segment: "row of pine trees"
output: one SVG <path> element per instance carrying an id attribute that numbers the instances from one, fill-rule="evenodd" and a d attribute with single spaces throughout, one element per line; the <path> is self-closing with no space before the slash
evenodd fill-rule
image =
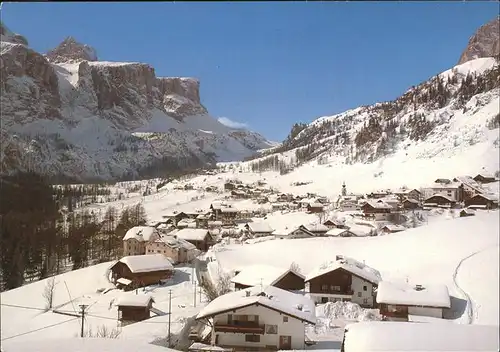
<path id="1" fill-rule="evenodd" d="M 127 230 L 134 226 L 146 224 L 146 211 L 141 203 L 118 210 L 109 206 L 101 217 L 89 210 L 73 209 L 75 204 L 83 200 L 83 194 L 92 197 L 107 195 L 109 190 L 99 187 L 83 186 L 70 191 L 68 187 L 65 191 L 51 186 L 45 179 L 34 173 L 19 173 L 13 176 L 1 177 L 0 190 L 0 283 L 2 291 L 19 287 L 27 281 L 34 281 L 67 271 L 81 268 L 101 262 L 117 259 L 122 253 L 122 239 Z"/>

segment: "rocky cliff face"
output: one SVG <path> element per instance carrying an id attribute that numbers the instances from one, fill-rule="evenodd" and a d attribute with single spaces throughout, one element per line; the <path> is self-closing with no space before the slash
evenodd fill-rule
<path id="1" fill-rule="evenodd" d="M 466 48 L 460 57 L 458 64 L 461 64 L 474 59 L 489 57 L 498 57 L 500 54 L 500 16 L 495 19 L 480 27 L 470 39 Z"/>
<path id="2" fill-rule="evenodd" d="M 97 61 L 96 51 L 70 37 L 45 56 L 30 49 L 22 38 L 3 27 L 0 59 L 2 124 L 0 130 L 4 149 L 0 151 L 0 162 L 5 172 L 29 169 L 54 176 L 60 175 L 87 180 L 91 178 L 112 179 L 125 176 L 158 174 L 173 168 L 195 167 L 218 160 L 237 160 L 271 145 L 261 135 L 247 131 L 236 131 L 219 123 L 209 115 L 200 100 L 199 83 L 195 78 L 172 77 L 156 77 L 154 68 L 146 64 Z"/>

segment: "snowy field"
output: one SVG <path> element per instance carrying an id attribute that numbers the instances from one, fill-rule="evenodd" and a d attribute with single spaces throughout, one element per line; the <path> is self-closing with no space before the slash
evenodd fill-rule
<path id="1" fill-rule="evenodd" d="M 171 333 L 174 337 L 181 333 L 188 318 L 193 317 L 204 304 L 204 297 L 200 297 L 198 288 L 195 298 L 192 277 L 193 269 L 189 267 L 177 267 L 174 278 L 162 286 L 148 286 L 145 291 L 139 288 L 137 295 L 149 294 L 155 299 L 154 307 L 160 314 L 146 321 L 128 325 L 121 328 L 117 327 L 118 310 L 113 304 L 118 298 L 136 295 L 136 291 L 126 292 L 116 289 L 108 280 L 108 269 L 113 262 L 109 262 L 55 276 L 54 310 L 45 312 L 45 302 L 43 294 L 47 279 L 6 292 L 1 293 L 2 345 L 7 352 L 12 343 L 12 349 L 17 351 L 16 344 L 25 341 L 72 338 L 79 336 L 81 329 L 81 319 L 73 316 L 80 312 L 79 304 L 87 305 L 84 329 L 95 332 L 103 326 L 120 331 L 119 339 L 129 339 L 133 342 L 152 343 L 167 347 L 168 322 L 169 294 L 171 290 L 172 304 Z"/>

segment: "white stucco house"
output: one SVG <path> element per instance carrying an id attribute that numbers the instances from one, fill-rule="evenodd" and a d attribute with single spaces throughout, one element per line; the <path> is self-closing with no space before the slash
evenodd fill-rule
<path id="1" fill-rule="evenodd" d="M 284 349 L 303 349 L 305 345 L 305 324 L 316 324 L 314 303 L 303 295 L 290 292 L 273 286 L 269 286 L 263 289 L 259 285 L 249 288 L 229 293 L 217 298 L 204 307 L 197 316 L 196 320 L 209 320 L 212 326 L 211 345 L 239 350 L 247 350 L 269 349 L 273 350 Z"/>
<path id="2" fill-rule="evenodd" d="M 332 261 L 324 263 L 309 273 L 305 279 L 305 290 L 311 299 L 317 304 L 340 301 L 351 301 L 358 304 L 363 307 L 369 308 L 374 307 L 375 301 L 375 290 L 378 284 L 382 279 L 381 275 L 379 271 L 353 258 L 347 257 L 343 255 L 336 255 L 336 259 Z"/>
<path id="3" fill-rule="evenodd" d="M 436 318 L 443 318 L 443 310 L 451 307 L 451 302 L 449 292 L 447 286 L 443 284 L 423 285 L 412 285 L 405 283 L 395 283 L 387 281 L 381 281 L 378 286 L 376 300 L 379 305 L 381 315 L 388 320 L 414 320 L 411 316 L 424 316 Z"/>

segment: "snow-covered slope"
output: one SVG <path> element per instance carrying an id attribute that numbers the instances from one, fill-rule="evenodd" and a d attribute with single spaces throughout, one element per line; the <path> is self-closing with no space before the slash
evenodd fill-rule
<path id="1" fill-rule="evenodd" d="M 166 170 L 200 167 L 209 162 L 240 160 L 273 145 L 260 135 L 247 130 L 228 128 L 209 115 L 199 98 L 199 80 L 182 77 L 157 77 L 153 68 L 146 64 L 138 63 L 97 61 L 95 52 L 89 53 L 90 47 L 78 43 L 72 38 L 68 38 L 58 47 L 45 56 L 35 52 L 8 30 L 2 27 L 1 57 L 2 61 L 2 124 L 1 128 L 2 148 L 0 158 L 2 168 L 5 172 L 30 169 L 53 176 L 62 175 L 81 180 L 95 178 L 108 179 L 132 176 L 158 174 Z"/>
<path id="2" fill-rule="evenodd" d="M 496 60 L 492 58 L 479 58 L 454 67 L 411 89 L 394 101 L 353 109 L 337 115 L 318 118 L 293 137 L 286 140 L 283 144 L 268 151 L 269 158 L 278 158 L 280 162 L 270 162 L 263 157 L 241 165 L 256 171 L 275 169 L 285 175 L 282 183 L 299 178 L 306 180 L 336 176 L 335 187 L 339 187 L 342 180 L 347 182 L 361 172 L 370 179 L 394 178 L 396 174 L 404 175 L 403 179 L 410 183 L 429 177 L 478 173 L 483 170 L 494 174 L 499 169 L 500 73 Z"/>

